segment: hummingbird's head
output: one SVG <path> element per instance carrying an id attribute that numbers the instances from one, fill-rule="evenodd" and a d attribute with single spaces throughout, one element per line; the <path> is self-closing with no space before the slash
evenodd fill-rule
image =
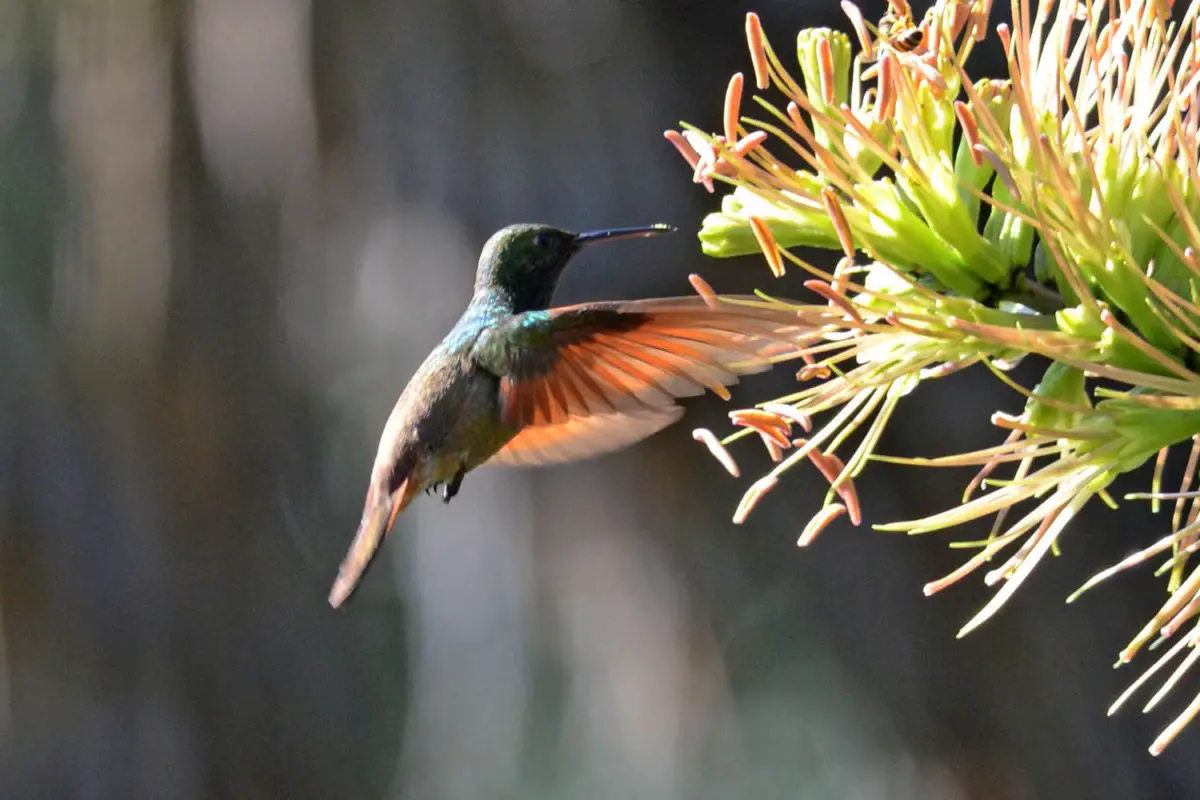
<path id="1" fill-rule="evenodd" d="M 475 291 L 498 290 L 510 298 L 516 312 L 547 307 L 562 272 L 570 260 L 580 249 L 594 243 L 622 238 L 650 236 L 670 232 L 675 229 L 665 224 L 577 233 L 544 225 L 520 224 L 506 227 L 495 233 L 484 246 L 479 262 Z"/>

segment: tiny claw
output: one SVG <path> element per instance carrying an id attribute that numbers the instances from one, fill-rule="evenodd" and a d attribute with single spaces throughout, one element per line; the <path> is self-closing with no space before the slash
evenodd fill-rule
<path id="1" fill-rule="evenodd" d="M 442 485 L 442 498 L 444 503 L 448 504 L 457 494 L 465 476 L 466 469 L 460 469 L 450 481 Z"/>

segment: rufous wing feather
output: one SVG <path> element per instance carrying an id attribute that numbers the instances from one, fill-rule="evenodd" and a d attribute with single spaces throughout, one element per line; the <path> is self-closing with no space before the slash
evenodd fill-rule
<path id="1" fill-rule="evenodd" d="M 524 429 L 488 462 L 493 465 L 536 466 L 586 459 L 621 449 L 648 437 L 679 419 L 685 409 L 676 406 L 659 411 L 638 411 L 621 414 L 599 414 L 570 417 L 558 423 L 531 426 Z"/>
<path id="2" fill-rule="evenodd" d="M 742 375 L 767 370 L 774 361 L 798 356 L 811 330 L 791 312 L 763 304 L 751 306 L 724 303 L 712 309 L 699 298 L 673 298 L 623 303 L 596 303 L 521 314 L 490 334 L 506 345 L 489 350 L 489 340 L 481 336 L 481 363 L 501 376 L 500 393 L 502 419 L 521 430 L 489 463 L 534 465 L 586 458 L 628 446 L 664 428 L 683 414 L 675 400 L 711 390 L 721 394 Z"/>

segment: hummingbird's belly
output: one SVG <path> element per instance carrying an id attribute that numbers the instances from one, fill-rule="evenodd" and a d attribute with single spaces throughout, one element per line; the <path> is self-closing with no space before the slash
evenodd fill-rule
<path id="1" fill-rule="evenodd" d="M 485 419 L 463 419 L 453 429 L 445 444 L 433 458 L 433 482 L 449 481 L 462 469 L 469 471 L 484 464 L 514 436 L 516 431 L 500 424 L 495 417 Z"/>
<path id="2" fill-rule="evenodd" d="M 454 403 L 456 411 L 445 427 L 445 433 L 440 443 L 429 456 L 428 468 L 428 483 L 447 482 L 464 469 L 468 471 L 482 465 L 516 435 L 518 430 L 500 420 L 498 382 L 492 375 L 476 373 L 466 379 L 465 384 L 459 384 L 463 391 L 458 403 Z"/>

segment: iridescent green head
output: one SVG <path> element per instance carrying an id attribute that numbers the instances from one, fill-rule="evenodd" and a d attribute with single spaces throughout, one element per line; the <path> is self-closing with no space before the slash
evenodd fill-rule
<path id="1" fill-rule="evenodd" d="M 506 227 L 492 235 L 483 248 L 478 267 L 475 292 L 498 291 L 510 300 L 516 312 L 547 307 L 560 276 L 569 261 L 580 249 L 593 243 L 624 238 L 649 236 L 672 232 L 674 228 L 664 224 L 576 233 L 544 225 L 520 224 Z"/>

